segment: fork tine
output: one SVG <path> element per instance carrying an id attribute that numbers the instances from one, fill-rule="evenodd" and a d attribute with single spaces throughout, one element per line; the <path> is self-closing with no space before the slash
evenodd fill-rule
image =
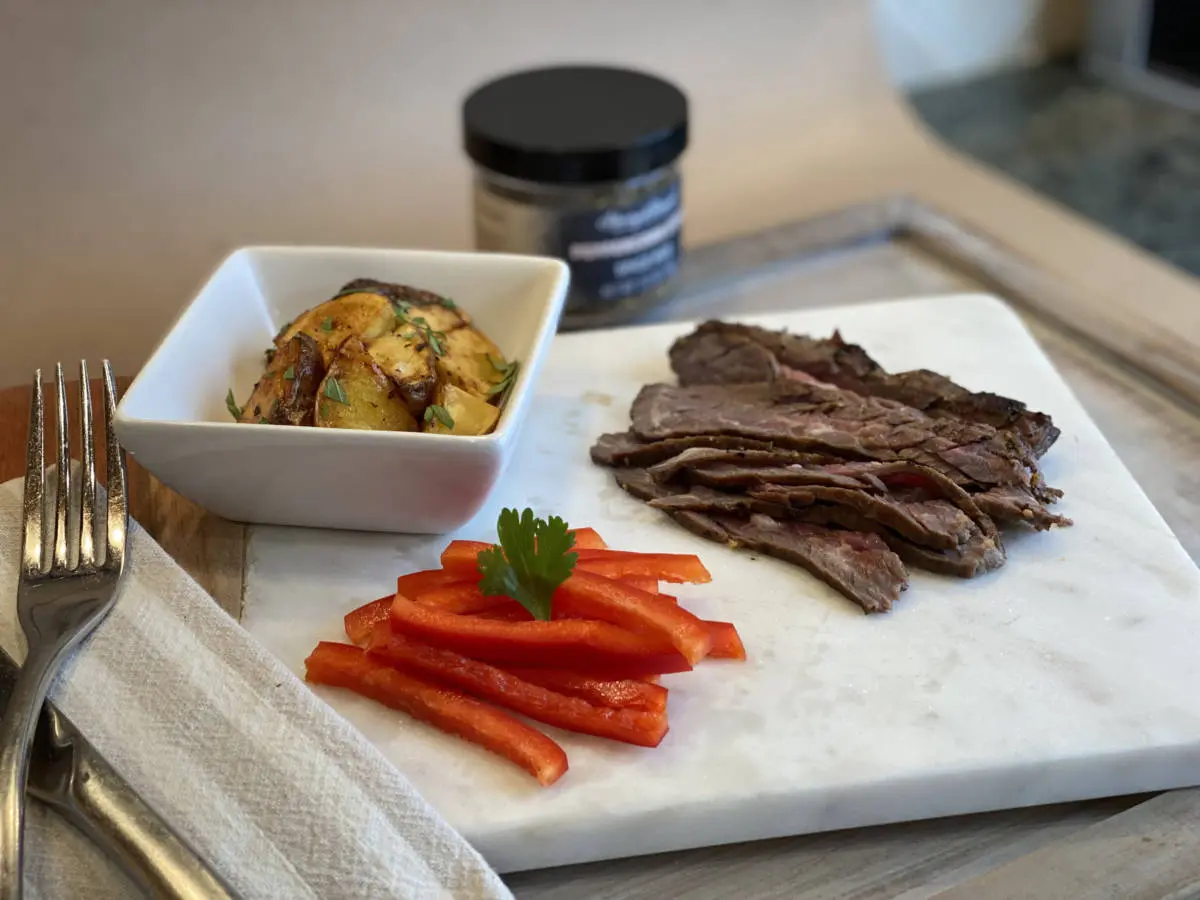
<path id="1" fill-rule="evenodd" d="M 56 437 L 57 441 L 56 468 L 56 479 L 57 483 L 56 500 L 55 528 L 53 542 L 54 550 L 52 564 L 52 569 L 68 569 L 70 565 L 68 549 L 69 533 L 68 519 L 71 501 L 71 478 L 70 473 L 68 416 L 65 381 L 62 367 L 60 362 L 56 367 Z"/>
<path id="2" fill-rule="evenodd" d="M 110 362 L 104 359 L 103 368 L 107 469 L 107 545 L 106 568 L 121 570 L 124 563 L 128 523 L 128 510 L 125 456 L 115 434 L 116 396 L 115 381 Z"/>
<path id="3" fill-rule="evenodd" d="M 81 491 L 80 538 L 79 567 L 90 568 L 96 564 L 95 539 L 95 507 L 96 485 L 93 428 L 93 419 L 90 384 L 86 361 L 80 362 L 80 449 L 82 484 Z"/>
<path id="4" fill-rule="evenodd" d="M 31 399 L 29 428 L 27 444 L 27 463 L 24 490 L 23 514 L 24 526 L 22 567 L 27 574 L 35 576 L 41 573 L 44 551 L 44 538 L 43 529 L 45 482 L 44 459 L 45 448 L 44 421 L 44 401 L 42 379 L 42 373 L 39 368 L 35 373 Z"/>

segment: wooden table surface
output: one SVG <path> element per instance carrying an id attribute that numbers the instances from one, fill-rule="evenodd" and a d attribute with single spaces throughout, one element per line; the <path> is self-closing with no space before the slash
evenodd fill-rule
<path id="1" fill-rule="evenodd" d="M 710 848 L 508 875 L 506 879 L 517 897 L 532 900 L 631 900 L 684 897 L 700 900 L 872 898 L 983 900 L 1110 898 L 1114 900 L 1200 897 L 1200 789 L 1147 796 L 1123 797 Z M 1192 469 L 1200 454 L 1200 414 L 1062 332 L 1034 318 L 1026 319 L 1037 338 L 1193 557 L 1200 558 L 1200 484 Z M 689 308 L 688 317 L 758 312 L 801 305 L 797 297 L 825 304 L 979 288 L 962 275 L 902 244 L 884 244 L 739 289 L 736 295 L 701 296 Z M 129 461 L 132 515 L 231 615 L 240 616 L 248 529 L 206 514 Z M 22 475 L 29 389 L 15 387 L 0 391 L 0 480 Z"/>

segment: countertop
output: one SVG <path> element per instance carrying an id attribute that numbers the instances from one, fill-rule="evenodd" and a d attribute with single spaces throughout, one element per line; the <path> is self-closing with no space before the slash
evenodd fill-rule
<path id="1" fill-rule="evenodd" d="M 1067 61 L 984 77 L 963 83 L 915 92 L 908 98 L 917 114 L 934 133 L 958 150 L 998 170 L 1186 271 L 1200 276 L 1200 128 L 1199 115 L 1108 84 L 1086 74 L 1073 62 Z"/>

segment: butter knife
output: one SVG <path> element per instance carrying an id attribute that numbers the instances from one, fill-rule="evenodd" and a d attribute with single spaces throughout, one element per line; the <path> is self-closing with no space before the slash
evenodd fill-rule
<path id="1" fill-rule="evenodd" d="M 52 807 L 108 854 L 152 900 L 234 900 L 239 896 L 136 792 L 52 703 L 45 703 L 32 747 L 27 789 L 31 795 Z M 21 667 L 0 647 L 0 715 L 5 711 Z"/>

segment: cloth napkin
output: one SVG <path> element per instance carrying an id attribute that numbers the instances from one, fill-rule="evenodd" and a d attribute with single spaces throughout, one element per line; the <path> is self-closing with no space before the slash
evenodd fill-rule
<path id="1" fill-rule="evenodd" d="M 246 633 L 135 523 L 126 573 L 114 610 L 69 661 L 50 696 L 123 776 L 246 898 L 511 898 L 510 892 L 479 855 L 361 735 Z M 84 836 L 32 800 L 26 825 L 26 895 L 36 898 L 121 899 L 137 896 L 132 884 Z M 21 482 L 0 485 L 0 643 L 19 661 L 25 657 L 25 642 L 17 621 L 15 599 L 21 530 Z"/>

